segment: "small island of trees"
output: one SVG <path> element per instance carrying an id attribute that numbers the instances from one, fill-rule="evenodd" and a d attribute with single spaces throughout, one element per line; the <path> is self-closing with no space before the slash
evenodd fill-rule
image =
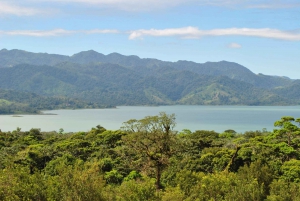
<path id="1" fill-rule="evenodd" d="M 124 123 L 120 130 L 107 130 L 99 124 L 87 132 L 65 133 L 62 128 L 57 132 L 44 132 L 39 129 L 33 128 L 28 131 L 24 131 L 20 128 L 10 132 L 0 132 L 0 200 L 29 200 L 104 201 L 141 201 L 145 200 L 162 201 L 252 201 L 289 201 L 300 200 L 300 119 L 286 116 L 274 123 L 275 131 L 249 131 L 242 133 L 237 133 L 233 130 L 227 130 L 222 133 L 204 130 L 197 130 L 193 132 L 187 129 L 180 132 L 173 130 L 176 124 L 175 115 L 162 112 L 155 116 L 148 116 L 140 120 L 132 119 Z"/>

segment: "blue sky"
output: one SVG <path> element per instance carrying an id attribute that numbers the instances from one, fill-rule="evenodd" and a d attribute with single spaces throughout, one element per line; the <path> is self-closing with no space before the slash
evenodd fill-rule
<path id="1" fill-rule="evenodd" d="M 300 80 L 300 0 L 0 0 L 0 48 L 25 50 L 32 52 L 42 52 L 69 55 L 91 49 L 104 54 L 116 52 L 126 55 L 136 55 L 142 58 L 155 58 L 167 61 L 188 60 L 201 63 L 209 61 L 219 61 L 223 60 L 236 62 L 248 68 L 255 73 L 285 76 Z"/>

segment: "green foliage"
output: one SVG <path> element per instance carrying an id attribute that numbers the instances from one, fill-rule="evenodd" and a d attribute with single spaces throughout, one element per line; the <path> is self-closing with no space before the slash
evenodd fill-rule
<path id="1" fill-rule="evenodd" d="M 0 132 L 0 200 L 43 200 L 117 201 L 129 200 L 178 201 L 206 201 L 210 200 L 239 201 L 289 201 L 300 200 L 300 173 L 299 146 L 297 142 L 300 118 L 284 117 L 275 123 L 280 127 L 273 132 L 259 131 L 249 131 L 244 134 L 237 134 L 230 130 L 220 134 L 213 131 L 207 131 L 199 130 L 192 132 L 186 129 L 178 134 L 173 129 L 176 123 L 175 116 L 164 113 L 154 116 L 149 116 L 139 120 L 130 120 L 124 123 L 122 130 L 113 131 L 107 130 L 99 125 L 89 131 L 73 133 L 45 132 L 34 128 L 28 131 L 23 131 L 19 128 L 11 132 Z"/>
<path id="2" fill-rule="evenodd" d="M 294 141 L 300 138 L 300 130 L 298 126 L 293 123 L 295 123 L 295 119 L 293 117 L 287 116 L 285 116 L 281 118 L 281 120 L 275 122 L 273 126 L 280 127 L 280 129 L 276 129 L 274 130 L 274 134 L 273 136 L 281 141 L 283 141 L 287 143 L 289 147 L 294 145 Z M 296 122 L 298 121 L 297 119 Z"/>
<path id="3" fill-rule="evenodd" d="M 33 174 L 29 174 L 26 168 L 15 166 L 17 167 L 4 169 L 0 170 L 0 200 L 46 200 L 47 196 L 46 189 L 46 183 L 44 179 L 41 174 L 37 173 Z"/>
<path id="4" fill-rule="evenodd" d="M 176 152 L 176 136 L 172 129 L 175 125 L 175 114 L 168 115 L 162 111 L 158 116 L 148 116 L 143 119 L 139 120 L 132 119 L 124 123 L 123 129 L 130 133 L 124 136 L 123 139 L 125 145 L 125 149 L 129 152 L 131 151 L 133 155 L 138 155 L 138 159 L 134 158 L 133 157 L 134 163 L 141 167 L 147 167 L 151 172 L 151 167 L 155 171 L 157 183 L 156 185 L 158 189 L 162 188 L 161 183 L 161 175 L 166 166 L 169 164 L 169 160 Z"/>
<path id="5" fill-rule="evenodd" d="M 151 201 L 160 200 L 159 197 L 160 197 L 156 190 L 155 184 L 155 180 L 146 177 L 142 180 L 136 181 L 132 180 L 128 181 L 124 181 L 118 189 L 117 188 L 116 195 L 116 200 L 121 201 Z"/>
<path id="6" fill-rule="evenodd" d="M 76 164 L 73 166 L 65 166 L 60 170 L 59 175 L 52 177 L 46 177 L 49 184 L 47 187 L 47 197 L 51 200 L 80 200 L 85 201 L 83 200 L 91 201 L 95 200 L 100 201 L 104 201 L 103 189 L 105 184 L 103 177 L 99 172 L 99 168 L 97 164 L 91 163 L 86 163 L 84 166 L 80 164 Z"/>
<path id="7" fill-rule="evenodd" d="M 76 161 L 76 158 L 70 154 L 67 153 L 62 156 L 51 160 L 46 166 L 44 170 L 44 171 L 47 175 L 56 176 L 54 175 L 59 175 L 59 173 L 63 171 L 63 168 L 70 166 L 71 166 L 75 165 Z"/>
<path id="8" fill-rule="evenodd" d="M 183 191 L 181 191 L 179 187 L 170 187 L 166 189 L 162 196 L 161 200 L 164 201 L 180 201 L 184 200 L 184 196 L 185 198 Z"/>
<path id="9" fill-rule="evenodd" d="M 116 170 L 114 169 L 110 171 L 105 173 L 104 178 L 108 184 L 120 184 L 122 182 L 123 178 L 123 176 Z"/>
<path id="10" fill-rule="evenodd" d="M 116 131 L 105 131 L 100 134 L 97 135 L 97 143 L 101 144 L 102 145 L 107 147 L 108 148 L 114 148 L 122 144 L 122 136 L 123 136 L 127 135 L 123 132 L 118 130 Z"/>
<path id="11" fill-rule="evenodd" d="M 135 171 L 131 171 L 124 179 L 124 181 L 136 180 L 142 178 L 142 175 L 139 173 Z"/>
<path id="12" fill-rule="evenodd" d="M 300 187 L 299 183 L 293 183 L 282 180 L 274 180 L 272 184 L 270 186 L 271 189 L 270 194 L 267 198 L 267 201 L 299 201 L 300 199 Z"/>
<path id="13" fill-rule="evenodd" d="M 300 183 L 300 161 L 298 160 L 293 159 L 289 161 L 287 161 L 282 165 L 281 170 L 282 174 L 281 178 L 289 182 L 295 182 Z"/>

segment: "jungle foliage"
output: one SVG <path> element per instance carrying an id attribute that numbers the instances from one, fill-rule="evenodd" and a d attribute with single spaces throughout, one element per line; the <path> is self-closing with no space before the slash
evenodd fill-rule
<path id="1" fill-rule="evenodd" d="M 171 201 L 195 200 L 202 201 L 219 201 L 223 200 L 230 201 L 291 201 L 300 200 L 300 118 L 284 117 L 274 123 L 275 131 L 248 131 L 244 133 L 237 133 L 233 130 L 229 129 L 220 134 L 214 131 L 198 130 L 192 132 L 187 129 L 178 132 L 174 130 L 176 124 L 175 115 L 162 112 L 156 116 L 149 116 L 138 120 L 134 119 L 124 122 L 124 126 L 118 130 L 107 130 L 99 125 L 86 132 L 64 133 L 62 129 L 58 132 L 43 132 L 39 129 L 34 128 L 28 131 L 24 131 L 20 128 L 10 132 L 0 132 L 0 200 L 80 200 L 84 201 L 105 200 L 117 200 L 140 201 L 144 200 Z"/>

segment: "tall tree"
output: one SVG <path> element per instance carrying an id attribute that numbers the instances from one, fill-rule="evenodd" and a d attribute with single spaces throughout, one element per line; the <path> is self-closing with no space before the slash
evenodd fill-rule
<path id="1" fill-rule="evenodd" d="M 156 189 L 162 189 L 161 180 L 161 175 L 164 169 L 164 168 L 168 166 L 170 157 L 176 153 L 176 134 L 173 130 L 174 126 L 176 125 L 175 120 L 175 115 L 173 114 L 169 115 L 164 112 L 160 112 L 158 116 L 148 116 L 140 120 L 132 119 L 124 123 L 123 129 L 128 132 L 128 135 L 124 136 L 123 139 L 126 149 L 133 154 L 128 154 L 135 158 L 135 163 L 139 166 L 141 170 L 146 170 L 146 172 L 151 172 L 151 170 L 155 170 L 156 184 Z"/>

